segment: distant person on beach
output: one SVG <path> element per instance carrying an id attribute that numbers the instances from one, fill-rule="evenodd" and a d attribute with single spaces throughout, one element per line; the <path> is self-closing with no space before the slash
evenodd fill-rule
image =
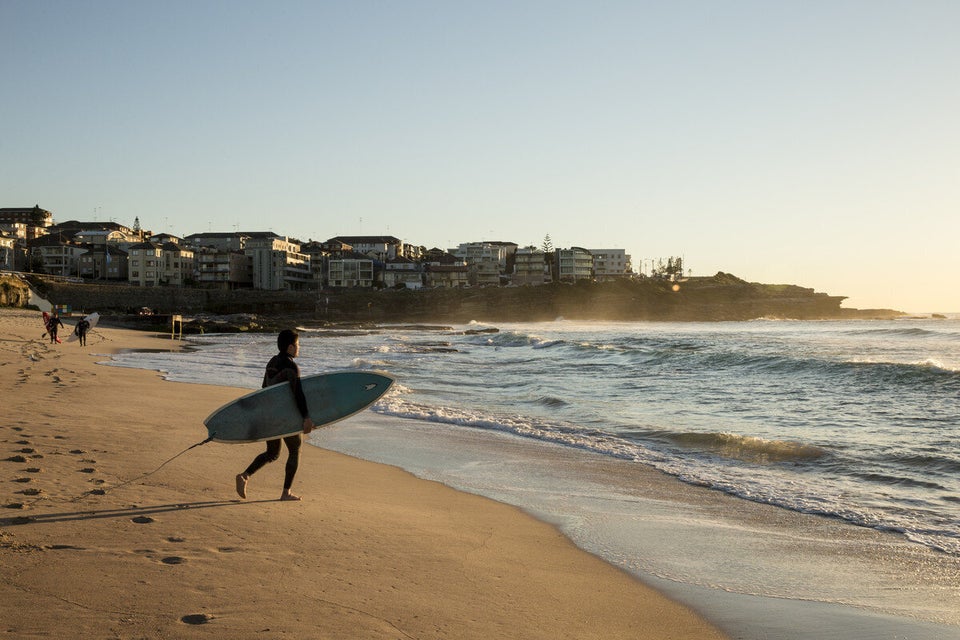
<path id="1" fill-rule="evenodd" d="M 77 324 L 75 328 L 75 332 L 79 340 L 80 346 L 86 346 L 86 336 L 88 331 L 90 327 L 90 322 L 86 318 L 82 318 Z"/>
<path id="2" fill-rule="evenodd" d="M 300 382 L 300 370 L 294 359 L 299 353 L 299 336 L 294 330 L 285 329 L 279 333 L 277 343 L 279 352 L 267 363 L 262 388 L 289 381 L 298 408 L 303 418 L 303 434 L 309 434 L 315 426 L 309 416 L 307 404 Z M 246 498 L 246 486 L 250 477 L 266 464 L 277 460 L 280 453 L 281 439 L 267 440 L 265 451 L 257 456 L 243 473 L 236 475 L 236 491 L 241 498 Z M 298 466 L 302 436 L 299 433 L 281 438 L 288 448 L 288 454 L 285 470 L 285 478 L 281 500 L 300 500 L 300 497 L 290 492 Z"/>
<path id="3" fill-rule="evenodd" d="M 55 310 L 50 317 L 47 324 L 47 330 L 51 340 L 51 344 L 55 344 L 58 340 L 58 332 L 59 328 L 64 326 L 59 316 Z"/>

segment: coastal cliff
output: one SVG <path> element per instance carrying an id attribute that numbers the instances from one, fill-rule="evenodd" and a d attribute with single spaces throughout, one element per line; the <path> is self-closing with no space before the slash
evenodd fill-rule
<path id="1" fill-rule="evenodd" d="M 304 323 L 370 322 L 434 322 L 465 323 L 473 320 L 492 322 L 548 321 L 560 318 L 575 320 L 652 321 L 729 321 L 761 318 L 798 319 L 889 318 L 904 314 L 890 309 L 861 310 L 840 308 L 845 296 L 834 296 L 798 286 L 751 283 L 722 272 L 710 277 L 694 277 L 678 282 L 650 279 L 603 282 L 554 283 L 540 286 L 413 290 L 278 291 L 242 290 L 229 291 L 185 288 L 146 288 L 117 285 L 69 283 L 31 276 L 31 285 L 52 303 L 68 305 L 73 310 L 122 315 L 147 307 L 159 314 L 210 315 L 251 314 L 292 319 Z"/>

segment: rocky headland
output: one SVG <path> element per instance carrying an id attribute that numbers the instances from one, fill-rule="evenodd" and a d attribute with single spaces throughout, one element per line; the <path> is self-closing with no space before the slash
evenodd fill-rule
<path id="1" fill-rule="evenodd" d="M 560 318 L 582 321 L 729 321 L 759 319 L 887 319 L 902 316 L 902 312 L 889 309 L 849 309 L 840 307 L 846 296 L 835 296 L 798 286 L 751 283 L 722 272 L 710 277 L 692 277 L 679 282 L 651 279 L 598 282 L 556 283 L 540 286 L 413 290 L 278 291 L 242 290 L 231 291 L 187 288 L 145 288 L 122 285 L 73 283 L 32 276 L 29 284 L 44 298 L 56 304 L 68 305 L 73 312 L 100 312 L 105 320 L 140 326 L 169 325 L 169 315 L 184 315 L 184 332 L 236 330 L 271 330 L 283 324 L 319 325 L 381 323 L 439 323 L 551 321 Z M 24 306 L 26 284 L 14 277 L 0 278 L 0 305 Z M 147 307 L 154 315 L 139 315 Z"/>

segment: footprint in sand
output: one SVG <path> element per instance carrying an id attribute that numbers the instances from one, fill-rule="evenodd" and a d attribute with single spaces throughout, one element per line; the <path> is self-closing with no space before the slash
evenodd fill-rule
<path id="1" fill-rule="evenodd" d="M 69 452 L 69 453 L 77 455 L 88 453 L 84 450 L 80 449 L 74 449 Z"/>
<path id="2" fill-rule="evenodd" d="M 26 472 L 31 473 L 41 473 L 43 469 L 36 467 L 30 467 L 25 469 Z"/>
<path id="3" fill-rule="evenodd" d="M 26 506 L 22 503 L 13 502 L 15 503 L 9 503 L 5 505 L 6 508 L 13 509 L 22 509 Z"/>
<path id="4" fill-rule="evenodd" d="M 215 619 L 210 614 L 202 613 L 200 614 L 191 614 L 183 616 L 180 620 L 186 624 L 195 625 L 205 624 Z"/>
<path id="5" fill-rule="evenodd" d="M 26 462 L 27 460 L 24 456 L 20 455 L 16 455 L 5 459 L 6 461 L 22 463 Z"/>
<path id="6" fill-rule="evenodd" d="M 105 495 L 106 491 L 103 489 L 94 489 L 90 491 L 89 490 L 89 494 L 94 495 Z"/>
<path id="7" fill-rule="evenodd" d="M 80 468 L 79 472 L 84 473 L 95 473 L 96 469 L 92 467 L 86 467 L 81 469 Z"/>
<path id="8" fill-rule="evenodd" d="M 139 516 L 132 518 L 132 522 L 140 524 L 145 524 L 154 523 L 156 519 L 146 516 Z"/>
<path id="9" fill-rule="evenodd" d="M 32 478 L 26 477 L 18 477 L 13 480 L 14 482 L 23 483 L 28 483 L 32 481 Z"/>
<path id="10" fill-rule="evenodd" d="M 186 539 L 184 537 L 176 536 L 171 536 L 167 538 L 167 541 L 173 543 L 180 543 L 185 542 Z"/>
<path id="11" fill-rule="evenodd" d="M 18 493 L 29 496 L 36 496 L 42 494 L 44 490 L 37 488 L 27 488 L 16 493 Z"/>
<path id="12" fill-rule="evenodd" d="M 33 448 L 27 447 L 22 449 L 21 450 L 20 448 L 19 453 L 24 453 L 26 454 L 35 453 L 36 450 Z"/>
<path id="13" fill-rule="evenodd" d="M 186 562 L 185 558 L 177 556 L 170 556 L 161 559 L 162 563 L 170 565 L 177 565 Z"/>

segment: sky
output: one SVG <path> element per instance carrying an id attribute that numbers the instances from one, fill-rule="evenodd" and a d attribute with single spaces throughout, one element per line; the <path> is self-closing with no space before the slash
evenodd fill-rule
<path id="1" fill-rule="evenodd" d="M 960 312 L 960 37 L 960 3 L 953 0 L 682 0 L 669 2 L 532 0 L 166 1 L 0 0 L 0 207 L 42 206 L 56 220 L 111 221 L 181 236 L 208 231 L 270 231 L 304 241 L 344 235 L 390 235 L 432 249 L 491 239 L 541 247 L 548 234 L 554 247 L 625 248 L 638 269 L 653 259 L 681 256 L 694 277 L 723 271 L 753 282 L 800 285 L 847 298 L 844 307 L 898 309 L 910 312 Z"/>

